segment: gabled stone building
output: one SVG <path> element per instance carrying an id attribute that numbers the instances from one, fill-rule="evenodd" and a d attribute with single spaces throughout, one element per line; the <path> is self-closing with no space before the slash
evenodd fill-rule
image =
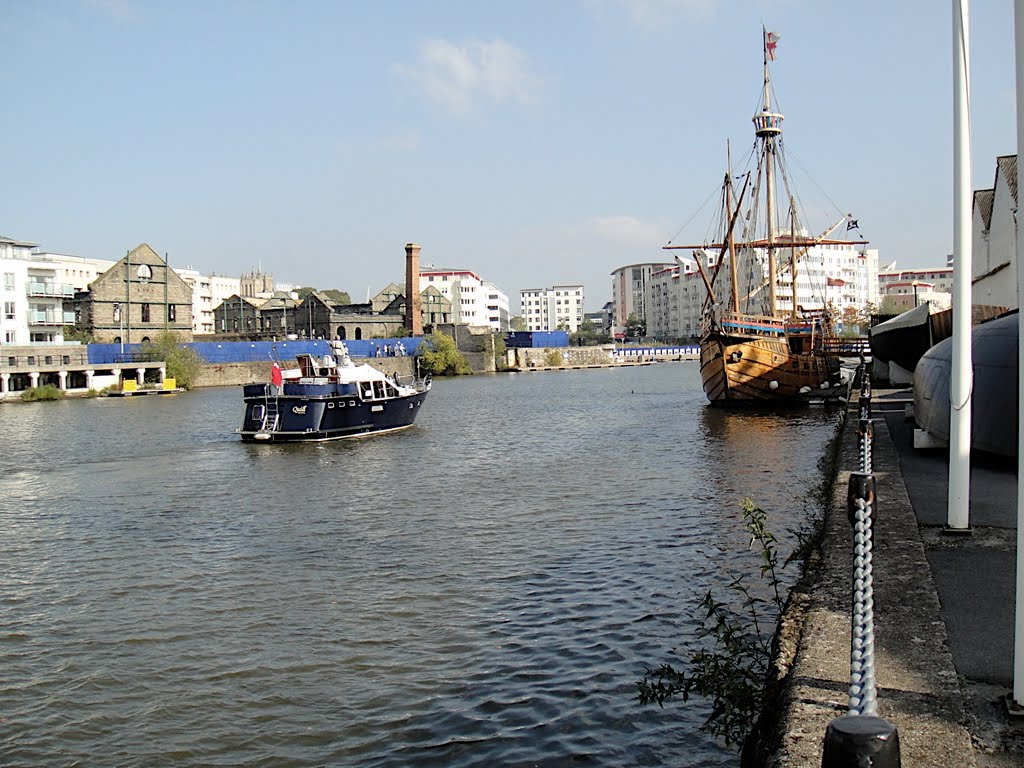
<path id="1" fill-rule="evenodd" d="M 260 337 L 261 321 L 259 313 L 259 308 L 266 300 L 245 297 L 235 294 L 222 301 L 212 314 L 215 334 L 237 334 L 249 337 Z"/>
<path id="2" fill-rule="evenodd" d="M 181 341 L 191 341 L 193 336 L 192 289 L 148 244 L 142 243 L 92 282 L 87 291 L 76 293 L 74 300 L 76 327 L 91 334 L 98 342 L 115 343 L 138 343 L 153 339 L 157 334 L 167 331 L 175 333 Z"/>

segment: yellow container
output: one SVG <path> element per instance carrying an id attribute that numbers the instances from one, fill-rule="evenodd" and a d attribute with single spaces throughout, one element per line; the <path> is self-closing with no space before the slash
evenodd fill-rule
<path id="1" fill-rule="evenodd" d="M 165 378 L 163 384 L 163 390 L 172 390 L 176 389 L 176 382 L 175 378 Z"/>
<path id="2" fill-rule="evenodd" d="M 136 379 L 129 379 L 127 378 L 122 380 L 122 392 L 136 392 L 138 387 Z"/>

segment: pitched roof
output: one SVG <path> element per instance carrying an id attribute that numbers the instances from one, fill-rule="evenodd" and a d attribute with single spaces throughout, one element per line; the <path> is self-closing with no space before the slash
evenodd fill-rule
<path id="1" fill-rule="evenodd" d="M 985 190 L 975 190 L 974 197 L 974 207 L 981 215 L 984 229 L 988 230 L 990 226 L 994 199 L 994 189 L 989 189 Z"/>
<path id="2" fill-rule="evenodd" d="M 997 158 L 997 178 L 1001 175 L 1007 185 L 1014 201 L 1018 202 L 1017 177 L 1017 155 L 1005 155 Z"/>
<path id="3" fill-rule="evenodd" d="M 20 241 L 4 236 L 0 235 L 0 243 L 9 244 L 26 247 L 37 247 L 38 244 L 30 242 L 24 241 Z"/>
<path id="4" fill-rule="evenodd" d="M 299 304 L 287 292 L 279 291 L 274 293 L 271 297 L 265 300 L 259 307 L 262 310 L 282 309 L 286 307 L 293 308 Z"/>

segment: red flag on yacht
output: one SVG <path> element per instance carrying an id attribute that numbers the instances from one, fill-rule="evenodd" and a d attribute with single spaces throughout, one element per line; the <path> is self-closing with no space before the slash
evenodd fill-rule
<path id="1" fill-rule="evenodd" d="M 764 47 L 767 60 L 774 61 L 776 57 L 776 48 L 781 35 L 777 33 L 764 30 Z"/>
<path id="2" fill-rule="evenodd" d="M 272 367 L 271 380 L 274 385 L 279 386 L 283 385 L 283 375 L 282 370 L 275 362 Z"/>

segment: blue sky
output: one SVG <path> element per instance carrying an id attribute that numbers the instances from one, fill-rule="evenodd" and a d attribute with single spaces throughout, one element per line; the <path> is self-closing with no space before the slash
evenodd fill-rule
<path id="1" fill-rule="evenodd" d="M 926 0 L 843 2 L 823 0 L 522 0 L 501 3 L 470 0 L 311 1 L 0 0 L 0 23 L 5 31 L 0 87 L 7 110 L 0 131 L 5 181 L 0 190 L 0 233 L 59 252 L 113 260 L 145 241 L 175 264 L 233 276 L 259 265 L 282 281 L 348 290 L 357 299 L 403 277 L 405 242 L 421 243 L 423 263 L 472 269 L 504 290 L 517 308 L 520 289 L 583 282 L 588 312 L 611 298 L 610 271 L 625 264 L 664 259 L 668 239 L 703 239 L 710 213 L 679 231 L 721 183 L 727 138 L 736 157 L 754 143 L 751 122 L 761 87 L 761 23 L 782 35 L 772 73 L 785 123 L 786 152 L 808 173 L 799 188 L 852 212 L 883 261 L 909 267 L 941 265 L 952 250 L 951 3 Z M 992 186 L 996 156 L 1015 152 L 1012 2 L 992 0 L 971 5 L 971 93 L 975 188 Z M 831 222 L 808 222 L 814 232 Z"/>

